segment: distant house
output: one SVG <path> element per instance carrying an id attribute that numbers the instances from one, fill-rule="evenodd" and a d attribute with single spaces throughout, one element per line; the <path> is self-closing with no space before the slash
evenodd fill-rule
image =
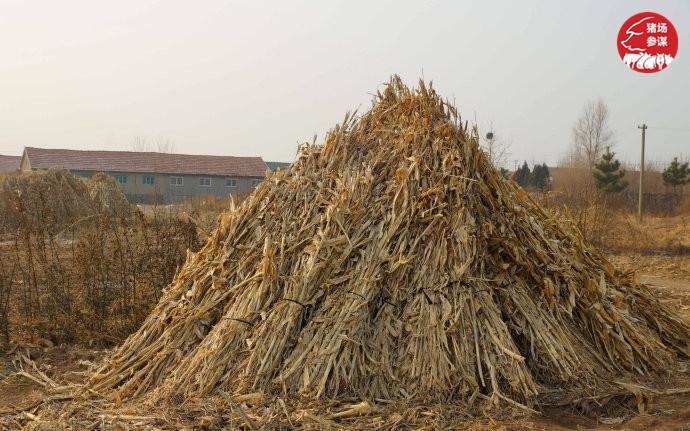
<path id="1" fill-rule="evenodd" d="M 174 154 L 151 152 L 107 151 L 88 151 L 26 147 L 22 156 L 20 165 L 22 171 L 39 170 L 54 168 L 63 168 L 82 178 L 87 178 L 98 172 L 103 172 L 113 176 L 120 185 L 130 202 L 139 203 L 153 201 L 167 203 L 176 202 L 194 197 L 212 195 L 220 198 L 236 192 L 243 193 L 252 191 L 264 178 L 268 168 L 261 157 L 245 157 L 198 155 Z"/>
<path id="2" fill-rule="evenodd" d="M 18 170 L 20 166 L 21 158 L 20 156 L 12 156 L 0 155 L 0 173 L 12 172 Z"/>
<path id="3" fill-rule="evenodd" d="M 290 166 L 291 164 L 292 163 L 284 162 L 277 162 L 267 161 L 266 164 L 271 171 L 275 171 L 276 170 L 285 168 Z"/>

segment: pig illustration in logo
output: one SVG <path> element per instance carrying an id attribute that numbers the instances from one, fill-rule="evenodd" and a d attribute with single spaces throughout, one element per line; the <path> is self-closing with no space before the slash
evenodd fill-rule
<path id="1" fill-rule="evenodd" d="M 623 60 L 626 65 L 631 68 L 644 69 L 652 69 L 656 68 L 661 69 L 672 61 L 672 56 L 660 54 L 654 55 L 650 55 L 646 53 L 642 53 L 636 54 L 630 53 L 625 55 Z"/>
<path id="2" fill-rule="evenodd" d="M 638 14 L 628 19 L 620 29 L 618 37 L 618 50 L 625 65 L 636 71 L 647 73 L 660 71 L 669 65 L 674 59 L 677 49 L 677 35 L 673 26 L 665 17 L 653 12 L 647 12 Z"/>
<path id="3" fill-rule="evenodd" d="M 638 52 L 645 52 L 647 47 L 643 40 L 640 40 L 640 36 L 643 36 L 646 32 L 644 27 L 644 23 L 654 19 L 652 16 L 647 16 L 629 26 L 625 33 L 629 37 L 621 42 L 621 45 L 629 51 Z"/>

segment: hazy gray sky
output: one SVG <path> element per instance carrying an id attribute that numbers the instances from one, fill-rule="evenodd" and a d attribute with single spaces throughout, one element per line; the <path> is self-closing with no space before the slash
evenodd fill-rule
<path id="1" fill-rule="evenodd" d="M 568 147 L 572 125 L 588 99 L 602 97 L 610 107 L 620 157 L 629 161 L 639 158 L 639 122 L 647 122 L 649 159 L 666 160 L 679 153 L 690 154 L 690 1 L 472 1 L 270 1 L 241 2 L 219 1 L 14 1 L 0 0 L 0 154 L 20 154 L 24 146 L 85 149 L 131 149 L 134 136 L 172 140 L 177 152 L 263 156 L 267 160 L 294 160 L 297 144 L 323 134 L 342 118 L 346 110 L 369 107 L 372 92 L 395 72 L 412 85 L 423 73 L 446 98 L 454 99 L 464 117 L 485 126 L 491 121 L 500 137 L 512 140 L 511 159 L 555 163 Z M 660 12 L 673 22 L 680 36 L 678 56 L 668 69 L 656 74 L 640 74 L 626 69 L 617 53 L 615 43 L 618 29 L 631 14 L 648 10 Z"/>

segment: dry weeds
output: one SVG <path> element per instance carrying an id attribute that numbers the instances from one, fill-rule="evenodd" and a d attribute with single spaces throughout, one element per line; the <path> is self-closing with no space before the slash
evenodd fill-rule
<path id="1" fill-rule="evenodd" d="M 157 213 L 145 216 L 128 203 L 112 178 L 99 173 L 86 183 L 65 171 L 51 170 L 46 172 L 20 173 L 6 177 L 0 196 L 0 230 L 3 234 L 0 243 L 0 342 L 37 342 L 53 344 L 98 342 L 111 344 L 120 341 L 136 329 L 159 298 L 163 287 L 167 285 L 184 259 L 188 248 L 197 249 L 198 239 L 194 225 L 184 221 L 177 215 L 163 216 Z"/>

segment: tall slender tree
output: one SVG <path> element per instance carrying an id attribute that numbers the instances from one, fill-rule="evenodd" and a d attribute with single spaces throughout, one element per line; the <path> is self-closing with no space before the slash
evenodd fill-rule
<path id="1" fill-rule="evenodd" d="M 573 154 L 579 158 L 592 170 L 596 162 L 602 155 L 604 148 L 608 147 L 613 144 L 614 134 L 610 127 L 610 120 L 608 107 L 602 99 L 587 102 L 580 117 L 573 126 L 572 132 Z"/>

